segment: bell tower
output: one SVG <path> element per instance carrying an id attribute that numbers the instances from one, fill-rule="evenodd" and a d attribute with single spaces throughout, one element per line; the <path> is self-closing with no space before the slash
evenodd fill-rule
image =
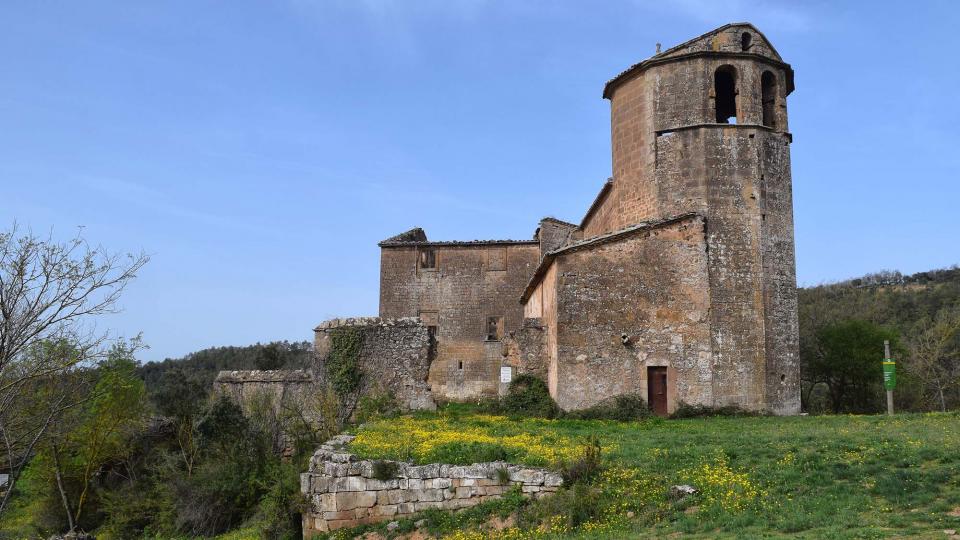
<path id="1" fill-rule="evenodd" d="M 611 102 L 613 180 L 597 218 L 584 224 L 585 239 L 639 223 L 695 211 L 706 219 L 712 352 L 710 371 L 715 406 L 733 405 L 780 414 L 798 414 L 800 407 L 798 332 L 790 155 L 791 135 L 789 131 L 786 98 L 794 89 L 793 72 L 765 36 L 750 23 L 737 23 L 724 26 L 665 51 L 627 69 L 606 84 L 603 95 Z"/>

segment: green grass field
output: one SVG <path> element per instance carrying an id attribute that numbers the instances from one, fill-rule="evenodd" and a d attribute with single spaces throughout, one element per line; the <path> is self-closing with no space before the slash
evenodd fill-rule
<path id="1" fill-rule="evenodd" d="M 558 496 L 557 500 L 512 508 L 490 507 L 500 513 L 518 510 L 518 526 L 495 534 L 502 538 L 624 538 L 678 536 L 686 538 L 756 538 L 779 537 L 830 538 L 948 538 L 943 530 L 960 529 L 960 413 L 892 416 L 736 417 L 631 422 L 519 419 L 477 414 L 464 407 L 449 407 L 436 414 L 422 414 L 378 421 L 362 427 L 353 451 L 368 457 L 406 459 L 424 462 L 443 457 L 447 462 L 472 462 L 474 458 L 502 454 L 512 461 L 541 465 L 553 460 L 569 460 L 590 436 L 598 437 L 603 448 L 602 462 L 606 470 L 587 485 Z M 490 538 L 496 533 L 481 530 L 483 520 L 475 518 L 433 526 L 433 532 L 453 538 Z M 693 484 L 701 493 L 676 501 L 668 495 L 670 485 Z"/>

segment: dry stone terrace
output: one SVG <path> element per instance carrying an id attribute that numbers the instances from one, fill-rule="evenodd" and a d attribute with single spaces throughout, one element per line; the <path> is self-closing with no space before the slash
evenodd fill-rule
<path id="1" fill-rule="evenodd" d="M 334 437 L 321 446 L 311 459 L 309 470 L 301 475 L 301 491 L 309 500 L 310 506 L 303 516 L 303 538 L 309 538 L 315 533 L 406 517 L 428 509 L 454 510 L 469 507 L 500 496 L 517 485 L 527 497 L 541 497 L 557 491 L 563 482 L 559 474 L 544 469 L 523 467 L 502 462 L 493 462 L 464 465 L 433 464 L 415 465 L 403 462 L 386 462 L 396 465 L 395 478 L 384 480 L 374 478 L 374 461 L 360 459 L 345 448 L 355 437 L 345 434 Z M 510 481 L 501 484 L 500 477 L 505 469 Z"/>

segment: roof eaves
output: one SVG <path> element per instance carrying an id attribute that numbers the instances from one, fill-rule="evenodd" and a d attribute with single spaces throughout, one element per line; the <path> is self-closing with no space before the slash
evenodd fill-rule
<path id="1" fill-rule="evenodd" d="M 583 229 L 586 225 L 586 222 L 602 203 L 612 188 L 613 182 L 613 178 L 611 177 L 606 180 L 594 200 L 591 204 L 581 221 L 579 228 Z"/>
<path id="2" fill-rule="evenodd" d="M 527 240 L 514 240 L 506 239 L 504 240 L 482 240 L 460 241 L 384 241 L 377 244 L 381 247 L 415 247 L 419 246 L 430 247 L 441 247 L 446 246 L 450 247 L 463 246 L 506 245 L 537 245 L 538 241 L 533 239 Z"/>

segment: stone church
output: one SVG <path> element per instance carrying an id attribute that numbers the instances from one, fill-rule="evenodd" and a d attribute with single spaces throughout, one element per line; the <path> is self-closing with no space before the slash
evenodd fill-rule
<path id="1" fill-rule="evenodd" d="M 527 372 L 544 379 L 557 403 L 565 410 L 585 408 L 616 394 L 642 394 L 658 414 L 669 414 L 680 404 L 729 405 L 781 414 L 799 413 L 798 328 L 787 97 L 794 89 L 793 71 L 759 30 L 747 23 L 727 24 L 627 68 L 605 84 L 602 95 L 611 105 L 612 171 L 578 224 L 544 217 L 529 240 L 431 241 L 420 227 L 381 241 L 380 326 L 399 319 L 425 337 L 422 349 L 389 369 L 410 371 L 414 380 L 396 383 L 420 395 L 411 404 L 422 403 L 426 392 L 435 400 L 473 400 L 502 393 L 515 375 Z M 336 323 L 318 326 L 318 346 Z"/>

